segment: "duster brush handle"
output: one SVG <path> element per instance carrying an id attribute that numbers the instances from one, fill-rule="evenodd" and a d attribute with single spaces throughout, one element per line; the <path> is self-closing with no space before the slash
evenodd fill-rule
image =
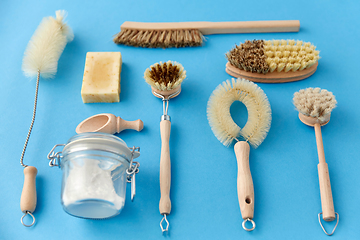
<path id="1" fill-rule="evenodd" d="M 192 22 L 158 23 L 152 23 L 130 22 L 128 21 L 123 23 L 121 26 L 122 29 L 153 30 L 173 30 L 192 29 L 196 29 L 200 31 L 203 35 L 218 34 L 231 33 L 250 33 L 273 32 L 299 32 L 300 24 L 299 20 L 283 20 L 281 21 L 255 21 L 233 22 Z"/>
<path id="2" fill-rule="evenodd" d="M 325 160 L 325 156 L 324 151 L 321 131 L 321 127 L 319 123 L 314 124 L 316 139 L 319 160 L 318 169 L 319 180 L 321 199 L 323 218 L 326 221 L 333 221 L 335 218 L 335 214 L 333 200 L 331 187 L 329 173 L 328 169 L 328 165 Z"/>
<path id="3" fill-rule="evenodd" d="M 244 141 L 240 141 L 235 144 L 234 149 L 236 155 L 238 166 L 237 187 L 238 193 L 238 197 L 241 213 L 244 220 L 253 218 L 254 210 L 254 193 L 253 182 L 250 170 L 249 161 L 249 157 L 250 147 L 248 143 Z"/>
<path id="4" fill-rule="evenodd" d="M 171 178 L 171 171 L 170 150 L 169 145 L 171 126 L 171 122 L 168 120 L 162 120 L 160 123 L 161 142 L 162 142 L 161 148 L 160 169 L 160 185 L 161 197 L 159 205 L 160 214 L 164 214 L 168 215 L 171 210 L 170 192 Z"/>
<path id="5" fill-rule="evenodd" d="M 24 170 L 24 182 L 20 203 L 21 211 L 25 213 L 28 212 L 33 213 L 35 210 L 37 202 L 36 189 L 36 180 L 37 170 L 35 167 L 31 166 L 27 166 Z"/>

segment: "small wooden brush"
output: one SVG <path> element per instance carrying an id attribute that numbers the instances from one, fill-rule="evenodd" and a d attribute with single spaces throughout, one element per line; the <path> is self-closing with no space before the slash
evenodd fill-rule
<path id="1" fill-rule="evenodd" d="M 160 124 L 161 141 L 160 174 L 160 186 L 161 196 L 159 206 L 160 214 L 164 216 L 160 223 L 160 225 L 162 232 L 168 231 L 169 223 L 166 217 L 171 211 L 170 191 L 171 181 L 171 172 L 170 149 L 169 145 L 171 125 L 170 117 L 168 114 L 168 103 L 170 98 L 173 98 L 179 95 L 181 91 L 181 84 L 186 77 L 186 72 L 180 63 L 169 61 L 164 63 L 160 62 L 153 65 L 145 71 L 144 76 L 145 80 L 151 87 L 153 95 L 163 100 L 163 113 Z M 163 221 L 166 221 L 166 228 L 163 227 Z"/>
<path id="2" fill-rule="evenodd" d="M 294 96 L 293 101 L 296 108 L 299 112 L 299 118 L 306 125 L 314 127 L 319 160 L 318 169 L 321 198 L 322 212 L 324 221 L 332 221 L 336 218 L 335 214 L 338 216 L 337 222 L 332 232 L 331 233 L 327 233 L 320 220 L 321 212 L 318 216 L 320 224 L 324 232 L 328 235 L 333 235 L 339 220 L 338 213 L 335 213 L 329 175 L 328 164 L 326 163 L 322 138 L 321 127 L 329 122 L 330 118 L 331 112 L 335 107 L 337 103 L 333 94 L 324 89 L 316 88 L 307 88 L 295 93 Z"/>
<path id="3" fill-rule="evenodd" d="M 255 82 L 272 83 L 278 83 L 296 81 L 301 80 L 310 76 L 316 71 L 319 58 L 319 51 L 317 51 L 315 46 L 308 42 L 289 40 L 271 40 L 267 41 L 261 40 L 254 40 L 252 41 L 247 41 L 235 47 L 226 54 L 228 62 L 226 65 L 226 72 L 233 77 L 241 77 Z"/>
<path id="4" fill-rule="evenodd" d="M 115 43 L 139 47 L 160 48 L 201 46 L 203 43 L 204 35 L 234 33 L 251 33 L 274 32 L 298 32 L 300 27 L 300 22 L 297 20 L 286 20 L 282 21 L 258 21 L 236 22 L 189 22 L 167 23 L 153 23 L 131 22 L 124 22 L 121 26 L 121 30 L 113 39 Z"/>

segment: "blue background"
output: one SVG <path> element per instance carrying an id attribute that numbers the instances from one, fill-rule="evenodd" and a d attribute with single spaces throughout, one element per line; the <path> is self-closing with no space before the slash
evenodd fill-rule
<path id="1" fill-rule="evenodd" d="M 317 168 L 318 163 L 314 131 L 300 122 L 292 102 L 293 93 L 306 87 L 319 87 L 333 91 L 339 106 L 333 111 L 330 123 L 322 128 L 326 158 L 329 166 L 335 209 L 340 215 L 340 223 L 332 239 L 359 239 L 360 192 L 359 155 L 359 65 L 359 4 L 354 1 L 241 1 L 149 1 L 97 0 L 19 1 L 2 0 L 0 4 L 0 82 L 0 157 L 2 172 L 0 176 L 0 239 L 236 239 L 327 239 L 318 224 L 317 215 L 321 210 Z M 254 39 L 298 39 L 314 43 L 320 51 L 321 58 L 316 73 L 306 80 L 283 84 L 258 84 L 268 96 L 273 112 L 272 126 L 266 139 L 258 149 L 250 149 L 250 163 L 255 189 L 255 221 L 258 227 L 252 232 L 245 232 L 241 226 L 242 220 L 238 204 L 236 186 L 237 166 L 233 149 L 224 147 L 214 136 L 208 124 L 206 113 L 207 100 L 216 86 L 230 77 L 225 71 L 225 53 L 238 43 Z M 140 172 L 137 176 L 137 193 L 135 202 L 131 203 L 129 185 L 125 207 L 120 215 L 106 220 L 86 220 L 73 217 L 63 211 L 60 203 L 61 169 L 49 167 L 46 155 L 55 144 L 64 143 L 75 134 L 75 127 L 84 119 L 97 113 L 112 113 L 127 120 L 142 119 L 145 125 L 143 132 L 125 131 L 118 134 L 129 146 L 141 146 Z M 21 213 L 19 203 L 23 182 L 23 168 L 18 163 L 32 115 L 35 81 L 25 77 L 21 70 L 23 54 L 29 40 L 43 17 L 55 14 L 58 9 L 68 10 L 68 22 L 75 34 L 75 40 L 68 44 L 59 61 L 58 72 L 54 80 L 40 80 L 38 112 L 24 162 L 38 168 L 37 184 L 38 204 L 35 213 L 37 224 L 29 229 L 20 224 Z M 163 22 L 196 21 L 300 20 L 301 26 L 299 33 L 233 34 L 208 36 L 204 47 L 175 49 L 145 49 L 115 45 L 111 37 L 118 32 L 123 21 Z M 173 207 L 170 217 L 170 234 L 162 236 L 159 224 L 162 217 L 158 212 L 160 139 L 159 123 L 162 112 L 162 101 L 154 97 L 143 78 L 144 70 L 155 62 L 173 60 L 182 63 L 188 74 L 181 94 L 170 102 L 169 114 L 172 118 L 171 146 L 172 174 L 171 198 Z M 80 94 L 86 51 L 121 51 L 123 58 L 120 102 L 109 104 L 83 104 Z M 231 108 L 232 116 L 239 125 L 244 125 L 247 118 L 246 107 L 237 103 Z M 330 232 L 333 222 L 325 225 Z"/>

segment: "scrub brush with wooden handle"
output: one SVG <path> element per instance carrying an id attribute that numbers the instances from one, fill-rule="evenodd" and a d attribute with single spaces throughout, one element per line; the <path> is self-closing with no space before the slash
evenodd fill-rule
<path id="1" fill-rule="evenodd" d="M 164 216 L 160 223 L 160 225 L 162 232 L 168 231 L 169 223 L 166 216 L 170 214 L 171 208 L 170 194 L 171 178 L 171 171 L 170 150 L 169 145 L 171 125 L 170 117 L 168 114 L 168 109 L 169 99 L 173 98 L 179 95 L 181 91 L 181 84 L 186 77 L 186 72 L 180 63 L 169 61 L 164 63 L 160 62 L 153 65 L 145 71 L 144 76 L 145 80 L 151 87 L 153 95 L 163 100 L 163 113 L 160 124 L 161 141 L 160 174 L 160 186 L 161 196 L 159 206 L 160 214 Z M 164 220 L 166 223 L 166 228 L 163 227 Z"/>
<path id="2" fill-rule="evenodd" d="M 296 81 L 301 80 L 310 76 L 315 73 L 320 58 L 315 46 L 309 42 L 297 41 L 289 39 L 291 40 L 271 40 L 267 41 L 263 40 L 259 40 L 247 41 L 235 47 L 226 54 L 228 62 L 226 65 L 226 71 L 230 76 L 245 78 L 251 81 L 266 83 L 278 83 Z"/>
<path id="3" fill-rule="evenodd" d="M 283 20 L 279 21 L 255 21 L 233 22 L 192 22 L 158 23 L 130 22 L 124 22 L 121 26 L 121 30 L 113 39 L 115 43 L 139 47 L 162 48 L 176 47 L 199 46 L 203 44 L 203 35 L 232 33 L 251 33 L 274 32 L 298 32 L 300 27 L 300 22 L 297 20 Z"/>
<path id="4" fill-rule="evenodd" d="M 247 231 L 252 231 L 255 227 L 255 222 L 253 221 L 254 209 L 254 188 L 249 163 L 249 155 L 250 149 L 249 142 L 255 149 L 263 142 L 270 128 L 271 122 L 271 109 L 267 97 L 261 88 L 254 83 L 244 79 L 232 79 L 232 81 L 227 80 L 221 84 L 214 90 L 209 99 L 207 107 L 207 115 L 209 123 L 214 134 L 223 145 L 228 146 L 235 140 L 238 142 L 233 146 L 238 164 L 238 173 L 237 184 L 239 204 L 243 220 L 242 227 Z M 245 104 L 248 111 L 248 121 L 242 129 L 234 122 L 230 114 L 230 107 L 234 101 L 239 101 Z M 252 228 L 246 228 L 244 224 L 249 220 L 252 224 Z M 240 141 L 237 139 L 241 136 L 246 141 Z"/>
<path id="5" fill-rule="evenodd" d="M 293 101 L 296 108 L 299 112 L 299 119 L 306 125 L 314 127 L 319 161 L 318 168 L 319 179 L 321 199 L 322 211 L 318 216 L 320 224 L 324 232 L 328 235 L 333 235 L 339 220 L 339 215 L 334 211 L 334 207 L 328 167 L 328 164 L 326 163 L 322 138 L 321 127 L 329 122 L 330 118 L 331 112 L 336 106 L 337 102 L 333 94 L 324 89 L 316 88 L 307 88 L 295 93 L 294 96 Z M 320 220 L 320 216 L 322 213 L 324 221 L 332 221 L 336 218 L 335 213 L 337 216 L 337 222 L 333 230 L 330 234 L 326 232 Z"/>
<path id="6" fill-rule="evenodd" d="M 24 171 L 25 179 L 20 203 L 21 211 L 25 214 L 21 219 L 22 224 L 27 227 L 32 226 L 35 222 L 35 217 L 31 214 L 35 211 L 37 199 L 36 194 L 36 180 L 37 168 L 23 164 L 23 160 L 32 129 L 34 124 L 36 112 L 40 75 L 44 78 L 53 78 L 57 71 L 58 61 L 67 43 L 73 39 L 73 34 L 71 29 L 64 21 L 67 12 L 59 10 L 60 11 L 56 11 L 56 17 L 44 17 L 40 24 L 31 38 L 25 51 L 22 65 L 22 69 L 26 77 L 37 77 L 33 114 L 31 123 L 20 159 L 20 164 L 25 168 Z M 23 222 L 24 217 L 29 214 L 33 219 L 32 223 L 29 225 Z"/>

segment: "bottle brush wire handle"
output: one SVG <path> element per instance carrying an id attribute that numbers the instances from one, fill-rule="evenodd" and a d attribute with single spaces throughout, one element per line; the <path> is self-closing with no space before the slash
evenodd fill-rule
<path id="1" fill-rule="evenodd" d="M 31 123 L 20 159 L 20 163 L 24 168 L 24 183 L 20 203 L 21 210 L 24 214 L 21 219 L 21 222 L 24 226 L 29 227 L 35 224 L 35 218 L 32 213 L 35 211 L 37 202 L 36 191 L 36 178 L 37 170 L 35 167 L 29 166 L 23 163 L 25 152 L 28 144 L 35 120 L 37 105 L 40 75 L 44 78 L 52 78 L 56 74 L 58 61 L 68 41 L 72 41 L 73 37 L 72 31 L 64 22 L 66 12 L 60 10 L 56 12 L 56 17 L 45 17 L 40 24 L 31 38 L 25 51 L 22 65 L 22 69 L 25 75 L 29 77 L 37 77 L 33 114 Z M 30 215 L 33 219 L 31 224 L 25 224 L 23 220 L 26 215 Z"/>

